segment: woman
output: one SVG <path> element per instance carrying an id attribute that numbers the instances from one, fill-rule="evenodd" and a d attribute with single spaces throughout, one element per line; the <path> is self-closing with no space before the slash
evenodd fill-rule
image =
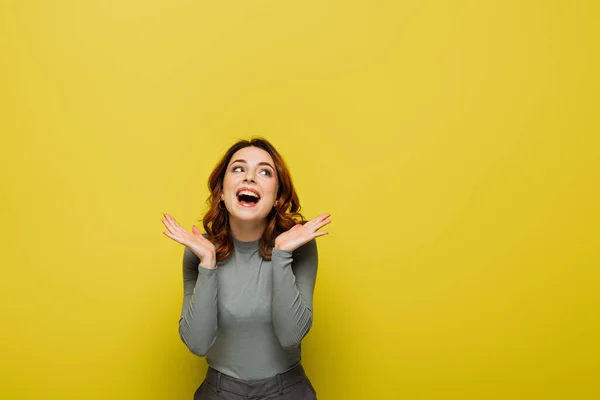
<path id="1" fill-rule="evenodd" d="M 290 174 L 281 156 L 269 142 L 263 139 L 237 141 L 224 155 L 209 178 L 209 210 L 203 217 L 204 235 L 194 225 L 190 233 L 179 225 L 172 216 L 165 214 L 166 236 L 185 246 L 183 259 L 184 297 L 179 329 L 181 339 L 195 355 L 206 356 L 209 367 L 206 377 L 194 395 L 194 400 L 243 399 L 264 399 L 293 400 L 316 399 L 316 394 L 301 365 L 301 341 L 312 325 L 312 301 L 317 269 L 317 253 L 316 238 L 328 234 L 320 229 L 330 223 L 330 214 L 323 214 L 307 222 L 299 212 L 300 206 Z"/>

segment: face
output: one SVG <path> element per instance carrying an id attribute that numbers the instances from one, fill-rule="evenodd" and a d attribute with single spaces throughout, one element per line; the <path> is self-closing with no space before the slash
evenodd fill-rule
<path id="1" fill-rule="evenodd" d="M 230 218 L 248 222 L 265 220 L 275 202 L 278 189 L 278 178 L 272 158 L 267 152 L 259 148 L 250 146 L 239 150 L 232 156 L 226 171 L 223 182 L 223 188 L 221 197 L 230 215 Z"/>

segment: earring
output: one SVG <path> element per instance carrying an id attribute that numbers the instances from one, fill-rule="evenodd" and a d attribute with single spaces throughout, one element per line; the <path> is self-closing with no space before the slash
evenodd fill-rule
<path id="1" fill-rule="evenodd" d="M 226 210 L 226 208 L 224 204 L 224 201 L 222 200 L 220 200 L 218 204 L 218 208 L 222 210 Z M 223 204 L 223 207 L 220 206 Z"/>

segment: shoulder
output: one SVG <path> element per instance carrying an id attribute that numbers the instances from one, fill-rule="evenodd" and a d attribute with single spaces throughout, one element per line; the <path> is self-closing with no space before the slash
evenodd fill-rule
<path id="1" fill-rule="evenodd" d="M 293 254 L 298 257 L 312 256 L 316 256 L 317 252 L 317 243 L 316 238 L 315 238 L 306 243 L 295 250 L 294 250 Z"/>
<path id="2" fill-rule="evenodd" d="M 188 247 L 184 247 L 184 256 L 183 254 L 184 261 L 192 263 L 197 263 L 200 261 L 197 255 L 192 252 Z"/>

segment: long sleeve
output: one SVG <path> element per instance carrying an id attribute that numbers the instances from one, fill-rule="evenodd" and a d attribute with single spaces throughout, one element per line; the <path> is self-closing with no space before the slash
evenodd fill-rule
<path id="1" fill-rule="evenodd" d="M 311 328 L 312 324 L 313 295 L 316 278 L 318 262 L 318 254 L 315 238 L 293 252 L 273 248 L 272 254 L 273 272 L 273 289 L 272 314 L 274 331 L 282 347 L 287 348 L 298 345 Z"/>
<path id="2" fill-rule="evenodd" d="M 217 317 L 217 282 L 218 270 L 201 267 L 199 258 L 189 249 L 185 248 L 183 260 L 184 297 L 179 325 L 179 335 L 191 352 L 200 356 L 205 356 L 208 352 L 216 339 L 218 322 Z"/>

